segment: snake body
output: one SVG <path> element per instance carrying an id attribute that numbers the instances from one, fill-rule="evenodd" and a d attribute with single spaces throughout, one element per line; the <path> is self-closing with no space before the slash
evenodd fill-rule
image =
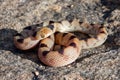
<path id="1" fill-rule="evenodd" d="M 38 44 L 39 43 L 38 55 L 41 61 L 45 64 L 51 66 L 57 67 L 66 65 L 71 63 L 77 59 L 80 54 L 81 49 L 85 49 L 92 48 L 99 46 L 104 43 L 107 38 L 108 35 L 106 30 L 104 26 L 102 25 L 94 24 L 90 24 L 85 22 L 81 22 L 77 19 L 73 19 L 72 21 L 64 20 L 60 22 L 55 22 L 51 21 L 47 22 L 43 22 L 40 26 L 42 26 L 42 28 L 37 28 L 35 29 L 31 27 L 24 28 L 22 33 L 18 33 L 14 38 L 14 42 L 16 47 L 22 50 L 27 50 L 32 48 Z M 82 40 L 77 38 L 76 36 L 68 32 L 72 32 L 74 31 L 79 31 L 83 33 L 87 34 L 90 36 L 86 39 L 82 39 Z M 25 37 L 26 33 L 28 37 Z"/>

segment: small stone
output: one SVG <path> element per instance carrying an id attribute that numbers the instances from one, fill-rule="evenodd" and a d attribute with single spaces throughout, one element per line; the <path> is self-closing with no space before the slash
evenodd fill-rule
<path id="1" fill-rule="evenodd" d="M 38 76 L 39 74 L 39 72 L 37 71 L 35 71 L 35 75 Z"/>
<path id="2" fill-rule="evenodd" d="M 62 7 L 58 5 L 54 5 L 50 8 L 57 12 L 61 12 Z"/>

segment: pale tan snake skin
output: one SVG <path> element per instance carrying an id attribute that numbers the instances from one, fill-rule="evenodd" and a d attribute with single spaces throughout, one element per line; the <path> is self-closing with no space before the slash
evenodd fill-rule
<path id="1" fill-rule="evenodd" d="M 30 27 L 28 28 L 23 29 L 23 32 L 25 33 L 20 33 L 16 35 L 15 34 L 14 40 L 15 46 L 19 49 L 23 50 L 27 50 L 32 48 L 39 43 L 38 55 L 40 59 L 44 64 L 55 67 L 58 67 L 67 65 L 73 62 L 77 59 L 80 54 L 81 49 L 85 49 L 92 48 L 99 46 L 103 44 L 107 38 L 108 34 L 104 26 L 102 25 L 95 24 L 91 24 L 84 22 L 79 22 L 79 20 L 77 19 L 72 20 L 74 21 L 69 21 L 65 20 L 60 22 L 52 22 L 54 21 L 44 22 L 42 24 L 42 28 L 39 28 L 35 29 Z M 71 33 L 68 32 L 72 32 L 74 31 L 79 31 L 81 32 L 89 35 L 89 38 L 80 40 L 74 35 Z M 27 32 L 27 36 L 29 36 L 29 37 L 25 37 L 25 35 Z"/>

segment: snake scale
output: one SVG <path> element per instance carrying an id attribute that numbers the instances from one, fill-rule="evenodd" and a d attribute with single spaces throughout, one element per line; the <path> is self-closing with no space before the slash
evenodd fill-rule
<path id="1" fill-rule="evenodd" d="M 80 55 L 81 49 L 85 49 L 92 48 L 99 46 L 103 44 L 107 38 L 108 34 L 106 29 L 103 25 L 97 24 L 92 24 L 85 22 L 81 22 L 77 19 L 73 19 L 72 21 L 64 20 L 60 22 L 56 22 L 50 21 L 39 24 L 39 27 L 35 28 L 36 27 L 28 27 L 24 28 L 22 32 L 21 33 L 17 33 L 14 37 L 14 43 L 17 48 L 22 50 L 26 50 L 30 49 L 34 47 L 39 43 L 38 54 L 38 56 L 41 61 L 42 62 L 47 65 L 55 67 L 58 67 L 67 65 L 75 61 L 78 57 Z M 79 39 L 73 34 L 69 32 L 73 32 L 76 31 L 81 32 L 90 36 L 86 39 Z"/>

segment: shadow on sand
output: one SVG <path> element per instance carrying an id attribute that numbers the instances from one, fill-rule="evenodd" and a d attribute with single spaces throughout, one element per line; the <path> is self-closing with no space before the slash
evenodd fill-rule
<path id="1" fill-rule="evenodd" d="M 17 31 L 12 29 L 0 29 L 0 38 L 1 36 L 0 41 L 0 50 L 10 51 L 14 54 L 21 57 L 22 58 L 30 60 L 38 64 L 42 64 L 38 58 L 37 53 L 37 52 L 36 48 L 30 50 L 24 51 L 17 49 L 14 44 L 13 38 L 16 33 L 17 35 Z"/>

